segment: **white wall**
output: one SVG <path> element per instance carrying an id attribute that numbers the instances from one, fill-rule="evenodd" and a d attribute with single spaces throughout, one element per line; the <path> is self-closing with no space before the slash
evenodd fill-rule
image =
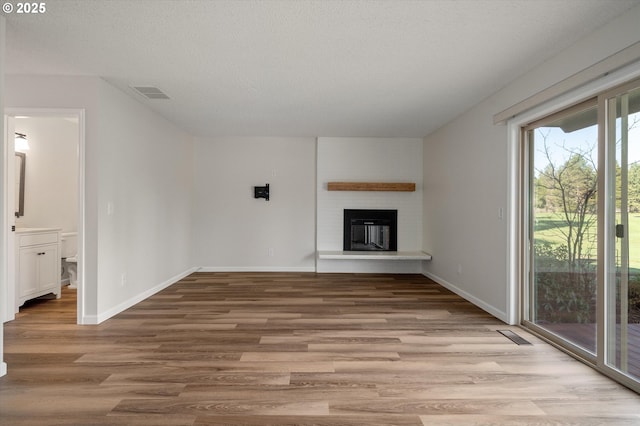
<path id="1" fill-rule="evenodd" d="M 194 156 L 193 259 L 195 264 L 209 271 L 223 270 L 284 271 L 315 271 L 315 150 L 316 142 L 314 138 L 196 138 Z M 263 186 L 270 183 L 270 200 L 254 199 L 253 186 Z"/>
<path id="2" fill-rule="evenodd" d="M 17 117 L 15 121 L 15 131 L 27 135 L 30 148 L 26 153 L 25 196 L 24 216 L 16 219 L 16 227 L 43 227 L 62 228 L 62 232 L 77 232 L 78 190 L 78 154 L 79 134 L 77 121 L 61 117 Z"/>
<path id="3" fill-rule="evenodd" d="M 86 122 L 84 195 L 85 199 L 84 272 L 84 288 L 82 295 L 84 310 L 81 314 L 85 323 L 99 322 L 151 294 L 191 270 L 189 255 L 190 247 L 191 185 L 192 146 L 190 137 L 147 108 L 102 80 L 94 77 L 26 76 L 8 75 L 6 79 L 6 108 L 79 108 L 85 110 Z M 126 284 L 122 286 L 122 275 L 126 275 Z M 113 207 L 111 215 L 108 210 L 109 202 Z"/>
<path id="4" fill-rule="evenodd" d="M 640 5 L 563 52 L 558 57 L 546 62 L 463 114 L 424 140 L 424 248 L 433 255 L 433 260 L 424 264 L 424 273 L 470 300 L 505 321 L 509 320 L 508 297 L 510 285 L 516 286 L 520 283 L 510 283 L 507 278 L 507 207 L 508 161 L 507 154 L 510 142 L 506 127 L 493 125 L 493 115 L 562 80 L 640 40 L 637 24 L 640 20 Z M 504 209 L 504 220 L 499 217 L 500 208 Z"/>
<path id="5" fill-rule="evenodd" d="M 318 139 L 317 190 L 317 250 L 322 251 L 341 251 L 343 247 L 343 209 L 398 209 L 398 251 L 420 251 L 422 244 L 422 159 L 423 143 L 421 139 L 399 138 L 329 138 L 323 137 Z M 334 260 L 318 259 L 318 272 L 403 272 L 420 273 L 420 261 L 401 261 L 385 262 Z M 416 182 L 416 192 L 381 192 L 327 191 L 327 184 L 331 181 L 377 182 Z"/>
<path id="6" fill-rule="evenodd" d="M 158 115 L 109 84 L 100 80 L 99 91 L 100 115 L 99 156 L 98 223 L 98 321 L 106 319 L 176 280 L 192 269 L 190 256 L 191 240 L 192 168 L 193 148 L 191 137 Z"/>
<path id="7" fill-rule="evenodd" d="M 507 229 L 506 214 L 499 215 L 500 209 L 506 209 L 507 178 L 507 144 L 505 127 L 491 126 L 492 115 L 484 113 L 466 113 L 455 126 L 448 126 L 425 140 L 424 169 L 424 250 L 432 254 L 432 261 L 424 263 L 427 275 L 448 286 L 500 318 L 504 318 L 507 300 L 506 283 L 506 255 Z"/>

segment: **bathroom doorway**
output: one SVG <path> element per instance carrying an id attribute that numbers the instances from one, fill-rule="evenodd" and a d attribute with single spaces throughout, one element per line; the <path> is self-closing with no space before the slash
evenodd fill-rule
<path id="1" fill-rule="evenodd" d="M 20 109 L 6 109 L 5 121 L 6 125 L 7 177 L 8 210 L 7 214 L 9 229 L 55 228 L 61 230 L 62 239 L 57 261 L 63 274 L 59 276 L 64 286 L 70 283 L 70 270 L 77 288 L 77 322 L 81 323 L 83 304 L 82 256 L 84 228 L 83 214 L 84 198 L 83 194 L 84 182 L 84 111 L 71 109 Z M 10 232 L 7 243 L 8 260 L 6 299 L 7 303 L 5 321 L 15 318 L 16 283 L 15 256 L 16 232 Z M 21 173 L 10 161 L 15 158 L 21 158 L 19 164 L 24 167 L 23 184 L 20 187 Z M 14 145 L 14 137 L 26 140 L 28 147 Z M 74 253 L 78 262 L 72 262 Z"/>

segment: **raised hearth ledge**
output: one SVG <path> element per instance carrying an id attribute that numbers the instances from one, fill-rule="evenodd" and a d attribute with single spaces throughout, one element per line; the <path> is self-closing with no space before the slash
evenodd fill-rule
<path id="1" fill-rule="evenodd" d="M 345 260 L 431 260 L 432 256 L 427 253 L 419 251 L 395 251 L 391 252 L 387 251 L 318 251 L 318 259 Z"/>

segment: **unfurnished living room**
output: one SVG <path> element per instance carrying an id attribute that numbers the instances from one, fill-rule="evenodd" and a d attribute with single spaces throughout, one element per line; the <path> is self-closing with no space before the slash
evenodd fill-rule
<path id="1" fill-rule="evenodd" d="M 6 0 L 0 18 L 0 107 L 4 110 L 0 210 L 0 425 L 640 425 L 640 0 L 52 0 L 33 2 Z"/>

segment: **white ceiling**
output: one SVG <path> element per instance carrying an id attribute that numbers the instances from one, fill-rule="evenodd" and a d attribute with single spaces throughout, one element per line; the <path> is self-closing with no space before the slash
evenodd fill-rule
<path id="1" fill-rule="evenodd" d="M 135 97 L 129 85 L 154 85 L 170 96 L 171 100 L 140 100 L 184 129 L 197 136 L 371 136 L 423 137 L 526 72 L 634 5 L 640 4 L 640 0 L 346 0 L 342 1 L 264 0 L 130 0 L 126 1 L 70 0 L 47 0 L 46 13 L 39 15 L 5 14 L 7 21 L 6 73 L 10 74 L 98 75 Z"/>

